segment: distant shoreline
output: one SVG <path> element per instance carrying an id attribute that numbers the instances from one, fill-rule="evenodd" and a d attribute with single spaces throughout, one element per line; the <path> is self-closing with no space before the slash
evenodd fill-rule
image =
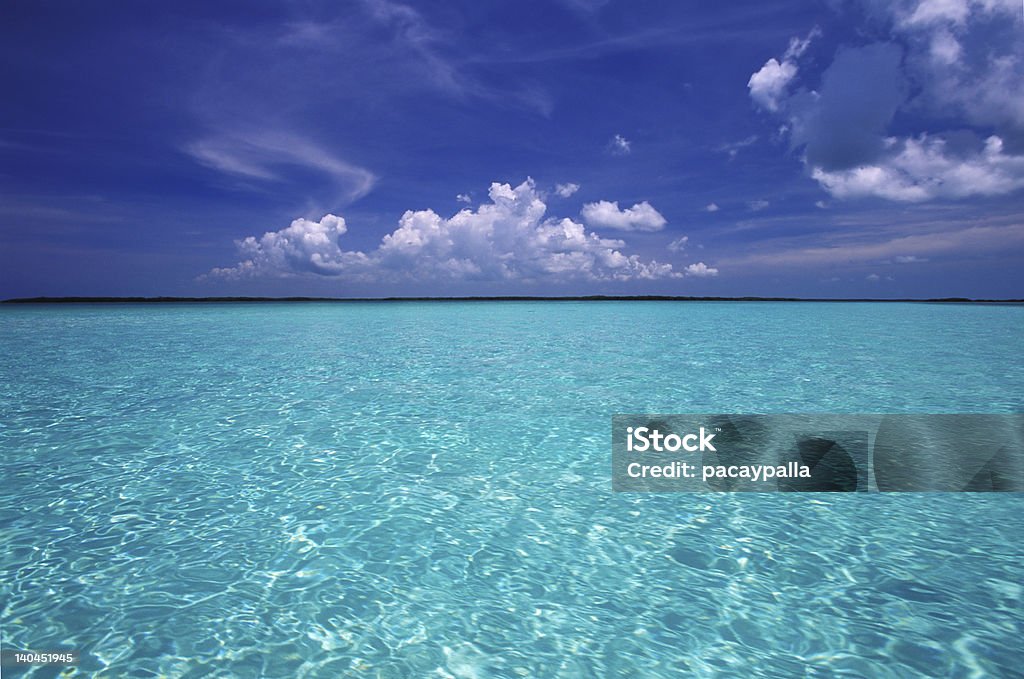
<path id="1" fill-rule="evenodd" d="M 1024 304 L 1024 299 L 920 298 L 881 299 L 877 298 L 815 298 L 742 296 L 738 297 L 641 295 L 592 295 L 588 296 L 473 296 L 451 297 L 392 297 L 372 298 L 362 297 L 344 298 L 322 297 L 259 297 L 237 296 L 197 297 L 37 297 L 0 300 L 0 304 L 98 304 L 220 303 L 293 302 L 371 303 L 382 302 L 472 302 L 567 301 L 653 301 L 728 302 L 854 302 L 903 303 L 992 304 Z"/>

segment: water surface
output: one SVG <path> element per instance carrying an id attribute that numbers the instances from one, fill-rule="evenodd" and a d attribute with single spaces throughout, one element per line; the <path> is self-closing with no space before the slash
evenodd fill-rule
<path id="1" fill-rule="evenodd" d="M 469 302 L 27 306 L 0 308 L 0 600 L 3 647 L 80 649 L 82 675 L 479 677 L 719 675 L 832 676 L 1010 676 L 1022 667 L 1023 498 L 1018 494 L 764 495 L 629 495 L 610 492 L 610 415 L 643 412 L 1019 412 L 1024 410 L 1024 307 L 932 304 L 619 302 Z"/>

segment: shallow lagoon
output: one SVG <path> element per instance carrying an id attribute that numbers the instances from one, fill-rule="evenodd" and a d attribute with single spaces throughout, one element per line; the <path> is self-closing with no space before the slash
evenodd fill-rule
<path id="1" fill-rule="evenodd" d="M 613 412 L 1019 412 L 1024 409 L 1024 307 L 921 304 L 678 302 L 456 302 L 24 306 L 0 308 L 0 498 L 2 646 L 80 649 L 82 673 L 271 676 L 581 676 L 751 673 L 888 676 L 1014 674 L 1022 664 L 1023 498 L 1019 495 L 635 495 L 611 493 L 609 430 Z"/>

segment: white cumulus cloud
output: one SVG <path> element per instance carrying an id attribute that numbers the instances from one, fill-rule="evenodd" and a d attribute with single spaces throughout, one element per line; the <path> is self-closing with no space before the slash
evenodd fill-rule
<path id="1" fill-rule="evenodd" d="M 812 176 L 837 198 L 877 196 L 896 201 L 917 202 L 938 198 L 961 198 L 973 195 L 999 195 L 1024 187 L 1024 157 L 1005 154 L 1001 138 L 990 136 L 979 151 L 968 153 L 957 153 L 950 150 L 945 139 L 923 135 L 918 138 L 900 140 L 893 138 L 886 140 L 891 151 L 874 163 L 831 172 L 818 168 L 812 169 Z"/>
<path id="2" fill-rule="evenodd" d="M 683 277 L 684 273 L 673 269 L 672 265 L 625 254 L 623 240 L 602 238 L 571 219 L 545 218 L 546 206 L 531 179 L 517 186 L 493 182 L 489 191 L 490 201 L 473 210 L 467 208 L 446 219 L 431 210 L 406 211 L 402 216 L 397 229 L 383 237 L 377 249 L 367 252 L 344 250 L 338 242 L 347 230 L 344 218 L 328 214 L 319 221 L 297 219 L 287 228 L 237 242 L 242 259 L 235 266 L 213 269 L 208 276 L 226 278 L 314 274 L 360 281 L 440 281 L 463 280 L 540 281 L 558 282 L 568 280 L 614 281 Z M 702 263 L 686 275 L 709 275 Z"/>
<path id="3" fill-rule="evenodd" d="M 301 218 L 294 220 L 289 227 L 275 232 L 268 232 L 259 238 L 251 236 L 237 242 L 238 249 L 245 259 L 234 267 L 213 269 L 210 275 L 225 277 L 268 272 L 293 273 L 310 273 L 324 275 L 335 275 L 345 270 L 364 266 L 368 260 L 363 253 L 343 251 L 338 244 L 338 238 L 348 231 L 344 218 L 329 214 L 317 222 Z"/>
<path id="4" fill-rule="evenodd" d="M 697 277 L 712 277 L 717 276 L 719 272 L 717 268 L 709 267 L 703 262 L 697 262 L 686 267 L 684 271 L 686 276 Z"/>
<path id="5" fill-rule="evenodd" d="M 770 111 L 778 111 L 787 94 L 790 83 L 794 81 L 799 71 L 796 61 L 804 54 L 814 39 L 822 34 L 820 30 L 815 26 L 805 38 L 793 37 L 781 60 L 769 58 L 762 67 L 750 77 L 747 84 L 752 99 L 762 107 Z"/>
<path id="6" fill-rule="evenodd" d="M 797 75 L 798 69 L 794 62 L 785 60 L 780 62 L 774 58 L 770 58 L 759 71 L 752 74 L 748 82 L 751 97 L 760 105 L 770 111 L 778 110 L 789 84 Z"/>
<path id="7" fill-rule="evenodd" d="M 592 227 L 628 231 L 659 231 L 666 225 L 667 221 L 657 210 L 646 201 L 634 205 L 630 208 L 620 210 L 617 202 L 601 201 L 585 204 L 581 211 L 584 221 Z"/>
<path id="8" fill-rule="evenodd" d="M 580 189 L 580 185 L 577 183 L 570 183 L 556 184 L 555 192 L 559 197 L 567 198 L 573 195 Z"/>

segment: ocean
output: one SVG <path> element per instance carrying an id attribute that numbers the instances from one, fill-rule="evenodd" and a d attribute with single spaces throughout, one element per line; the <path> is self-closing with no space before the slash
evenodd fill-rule
<path id="1" fill-rule="evenodd" d="M 82 657 L 72 676 L 410 677 L 799 676 L 1018 676 L 1023 665 L 1024 495 L 1013 493 L 965 494 L 653 494 L 611 492 L 611 415 L 619 413 L 1007 413 L 1024 411 L 1024 305 L 776 302 L 500 302 L 414 302 L 8 305 L 0 308 L 0 646 L 36 650 L 77 649 Z M 4 670 L 13 676 L 57 676 L 51 668 Z"/>

